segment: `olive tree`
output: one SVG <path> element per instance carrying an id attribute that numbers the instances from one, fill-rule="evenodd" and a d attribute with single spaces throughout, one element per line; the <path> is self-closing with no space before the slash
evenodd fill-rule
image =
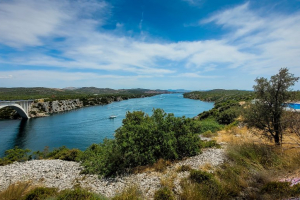
<path id="1" fill-rule="evenodd" d="M 253 86 L 256 97 L 257 98 L 254 103 L 250 104 L 249 109 L 247 109 L 245 116 L 245 120 L 248 126 L 248 127 L 252 127 L 262 131 L 264 135 L 274 140 L 275 144 L 280 145 L 282 140 L 282 133 L 286 126 L 286 123 L 283 123 L 284 104 L 291 98 L 291 87 L 300 79 L 289 72 L 287 68 L 283 68 L 279 70 L 279 73 L 273 76 L 269 80 L 263 77 L 255 79 L 257 84 Z"/>

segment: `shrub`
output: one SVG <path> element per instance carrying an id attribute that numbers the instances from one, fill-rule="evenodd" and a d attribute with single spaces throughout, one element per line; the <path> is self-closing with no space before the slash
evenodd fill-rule
<path id="1" fill-rule="evenodd" d="M 102 176 L 109 176 L 131 171 L 139 166 L 152 165 L 160 159 L 172 161 L 176 159 L 180 159 L 187 156 L 192 156 L 200 153 L 200 145 L 199 147 L 200 138 L 194 133 L 198 128 L 196 121 L 182 117 L 176 117 L 172 114 L 167 114 L 161 109 L 153 109 L 153 115 L 149 116 L 141 111 L 128 112 L 125 119 L 123 121 L 123 126 L 117 129 L 115 135 L 115 139 L 111 140 L 106 139 L 103 143 L 98 145 L 94 144 L 85 151 L 81 157 L 82 164 L 85 168 L 84 173 L 96 173 Z"/>
<path id="2" fill-rule="evenodd" d="M 208 131 L 212 131 L 210 132 L 214 133 L 222 129 L 223 127 L 223 126 L 219 124 L 216 120 L 212 118 L 209 118 L 198 122 L 200 127 L 199 133 L 203 133 Z"/>
<path id="3" fill-rule="evenodd" d="M 291 195 L 291 190 L 290 183 L 286 182 L 269 182 L 262 187 L 261 192 L 262 194 L 266 193 L 276 198 L 290 197 L 288 196 Z"/>
<path id="4" fill-rule="evenodd" d="M 142 194 L 141 192 L 136 185 L 132 185 L 124 189 L 121 193 L 116 195 L 116 196 L 111 199 L 113 200 L 142 200 L 144 199 Z"/>
<path id="5" fill-rule="evenodd" d="M 179 172 L 191 171 L 193 169 L 188 165 L 183 165 L 179 167 L 178 168 L 176 171 Z"/>
<path id="6" fill-rule="evenodd" d="M 5 157 L 0 160 L 0 165 L 4 165 L 12 163 L 16 161 L 23 162 L 21 161 L 26 161 L 30 159 L 30 156 L 27 154 L 31 151 L 28 149 L 21 149 L 17 147 L 19 146 L 15 146 L 14 149 L 10 149 L 5 151 Z"/>
<path id="7" fill-rule="evenodd" d="M 119 147 L 117 145 L 115 140 L 106 139 L 100 144 L 93 144 L 82 154 L 81 159 L 82 164 L 85 168 L 84 167 L 83 173 L 98 174 L 102 176 L 109 176 L 124 172 L 125 168 L 123 158 L 120 151 Z"/>
<path id="8" fill-rule="evenodd" d="M 38 187 L 34 189 L 29 192 L 24 198 L 24 200 L 42 200 L 56 195 L 57 193 L 57 189 L 55 188 L 48 188 L 42 187 Z"/>
<path id="9" fill-rule="evenodd" d="M 209 138 L 214 137 L 215 137 L 219 134 L 215 132 L 214 133 L 210 130 L 207 131 L 201 134 L 201 136 Z"/>
<path id="10" fill-rule="evenodd" d="M 97 195 L 86 190 L 79 188 L 73 189 L 75 190 L 68 189 L 61 191 L 59 195 L 57 196 L 57 200 L 105 200 L 106 198 L 100 195 Z"/>
<path id="11" fill-rule="evenodd" d="M 204 171 L 196 170 L 191 170 L 190 175 L 190 179 L 195 182 L 197 183 L 201 183 L 211 181 L 213 179 L 213 175 L 210 173 Z"/>
<path id="12" fill-rule="evenodd" d="M 167 161 L 163 159 L 159 159 L 156 163 L 153 164 L 153 169 L 154 167 L 155 171 L 163 172 L 171 163 L 170 161 Z"/>
<path id="13" fill-rule="evenodd" d="M 78 161 L 78 160 L 82 153 L 83 152 L 78 149 L 68 149 L 67 147 L 63 146 L 57 149 L 52 150 L 54 151 L 48 153 L 45 157 L 48 158 L 55 159 L 59 159 L 69 161 Z"/>
<path id="14" fill-rule="evenodd" d="M 214 140 L 210 140 L 208 141 L 200 141 L 200 144 L 201 148 L 210 148 L 214 147 L 218 148 L 222 147 Z"/>
<path id="15" fill-rule="evenodd" d="M 182 191 L 179 195 L 179 199 L 184 200 L 203 200 L 212 199 L 216 200 L 221 199 L 229 199 L 225 194 L 223 189 L 219 182 L 217 182 L 212 176 L 212 178 L 206 181 L 199 183 L 192 181 L 191 183 L 190 181 L 186 179 L 182 180 L 180 184 L 182 188 Z"/>
<path id="16" fill-rule="evenodd" d="M 228 149 L 227 155 L 229 159 L 240 165 L 247 167 L 253 167 L 253 166 L 260 169 L 260 168 L 264 168 L 266 169 L 277 166 L 281 164 L 282 164 L 282 160 L 278 153 L 273 149 L 274 147 L 263 144 L 247 143 L 242 143 L 244 144 L 231 145 Z"/>
<path id="17" fill-rule="evenodd" d="M 15 200 L 22 199 L 30 189 L 31 187 L 31 183 L 29 182 L 19 182 L 12 184 L 7 188 L 4 190 L 0 192 L 0 200 Z"/>
<path id="18" fill-rule="evenodd" d="M 168 188 L 167 187 L 163 187 L 161 188 L 155 192 L 154 199 L 155 200 L 173 200 L 175 199 L 174 196 L 173 192 Z"/>

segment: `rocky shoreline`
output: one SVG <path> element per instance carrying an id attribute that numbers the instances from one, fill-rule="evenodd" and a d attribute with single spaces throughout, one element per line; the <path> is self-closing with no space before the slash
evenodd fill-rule
<path id="1" fill-rule="evenodd" d="M 71 188 L 75 186 L 80 186 L 89 190 L 103 195 L 107 197 L 111 197 L 122 191 L 125 188 L 131 185 L 137 185 L 147 199 L 152 199 L 155 191 L 161 187 L 163 180 L 173 176 L 172 180 L 175 186 L 174 189 L 175 194 L 181 192 L 180 184 L 180 180 L 188 176 L 190 172 L 176 172 L 176 170 L 179 166 L 188 165 L 194 169 L 198 169 L 202 166 L 206 165 L 215 166 L 219 165 L 225 161 L 224 149 L 203 149 L 203 153 L 178 162 L 170 166 L 163 172 L 150 171 L 142 173 L 120 176 L 119 177 L 106 179 L 100 178 L 96 175 L 88 175 L 80 174 L 82 168 L 79 163 L 59 160 L 35 160 L 23 162 L 16 162 L 12 164 L 4 166 L 0 166 L 0 191 L 4 190 L 11 184 L 21 181 L 30 181 L 34 184 L 49 187 L 54 187 L 60 190 Z"/>

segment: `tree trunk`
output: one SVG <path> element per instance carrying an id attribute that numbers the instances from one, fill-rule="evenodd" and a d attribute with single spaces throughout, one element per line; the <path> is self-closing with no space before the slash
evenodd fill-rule
<path id="1" fill-rule="evenodd" d="M 280 136 L 279 132 L 275 132 L 277 133 L 274 135 L 274 140 L 276 145 L 280 145 Z"/>

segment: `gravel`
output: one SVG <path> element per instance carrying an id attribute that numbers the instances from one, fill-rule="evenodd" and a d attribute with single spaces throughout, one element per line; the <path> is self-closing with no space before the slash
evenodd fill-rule
<path id="1" fill-rule="evenodd" d="M 190 172 L 183 172 L 177 173 L 176 170 L 179 166 L 185 165 L 189 165 L 191 168 L 196 169 L 206 164 L 210 164 L 212 166 L 216 166 L 224 162 L 224 149 L 205 149 L 202 154 L 197 155 L 178 162 L 169 167 L 164 173 L 156 172 L 154 171 L 136 174 L 122 176 L 114 178 L 104 179 L 105 178 L 99 179 L 97 175 L 89 175 L 79 174 L 82 169 L 80 163 L 60 160 L 34 160 L 20 163 L 19 161 L 12 164 L 4 166 L 0 166 L 0 191 L 4 190 L 11 184 L 20 181 L 30 181 L 34 184 L 42 185 L 46 187 L 54 187 L 63 190 L 68 188 L 72 188 L 77 185 L 90 190 L 94 192 L 102 194 L 108 197 L 111 197 L 122 191 L 124 188 L 134 184 L 138 186 L 148 200 L 153 197 L 154 193 L 161 185 L 161 180 L 167 178 L 171 174 L 175 175 L 174 181 L 175 187 L 175 192 L 180 192 L 180 180 L 188 176 Z"/>

